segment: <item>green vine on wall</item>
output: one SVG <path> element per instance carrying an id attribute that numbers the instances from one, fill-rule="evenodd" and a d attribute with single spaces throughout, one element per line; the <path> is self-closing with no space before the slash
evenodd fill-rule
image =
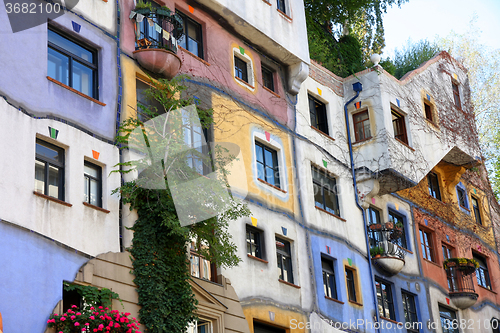
<path id="1" fill-rule="evenodd" d="M 102 288 L 100 289 L 96 287 L 83 285 L 73 284 L 65 282 L 63 286 L 63 289 L 68 292 L 75 291 L 81 296 L 84 302 L 84 308 L 81 310 L 87 310 L 92 306 L 100 305 L 111 308 L 112 300 L 115 299 L 121 301 L 118 294 L 106 288 Z"/>
<path id="2" fill-rule="evenodd" d="M 130 250 L 140 304 L 140 322 L 148 332 L 185 332 L 190 322 L 196 320 L 196 307 L 197 303 L 189 282 L 191 278 L 187 253 L 187 244 L 193 241 L 199 254 L 220 267 L 230 267 L 238 264 L 240 260 L 236 255 L 236 247 L 227 231 L 229 222 L 251 214 L 246 205 L 231 198 L 229 208 L 224 213 L 197 223 L 181 226 L 171 190 L 167 181 L 167 170 L 172 170 L 181 175 L 192 175 L 195 171 L 186 164 L 186 156 L 177 156 L 174 160 L 167 159 L 165 150 L 184 143 L 182 136 L 185 130 L 165 134 L 166 125 L 158 129 L 159 135 L 151 135 L 157 128 L 145 128 L 146 120 L 153 119 L 160 114 L 195 104 L 191 98 L 181 98 L 186 87 L 182 84 L 184 77 L 177 77 L 172 80 L 160 80 L 152 83 L 152 88 L 146 92 L 147 98 L 160 103 L 163 109 L 138 104 L 140 117 L 129 118 L 122 123 L 117 141 L 123 149 L 133 142 L 133 133 L 136 128 L 141 128 L 148 147 L 143 152 L 144 159 L 121 163 L 123 174 L 135 170 L 139 171 L 138 179 L 124 183 L 116 192 L 120 192 L 124 204 L 130 204 L 130 210 L 136 210 L 139 216 L 132 229 L 134 233 Z M 153 189 L 144 187 L 143 180 L 152 175 L 160 176 L 161 181 L 165 183 L 165 189 Z M 204 127 L 209 127 L 212 122 L 213 109 L 204 110 L 196 107 L 199 118 Z M 211 154 L 213 165 L 224 165 L 216 162 L 218 153 Z M 161 156 L 161 163 L 154 163 L 155 156 Z M 224 178 L 228 172 L 222 168 L 220 175 Z M 197 154 L 195 150 L 188 154 Z M 160 147 L 158 152 L 153 147 Z M 137 151 L 142 148 L 134 146 Z"/>

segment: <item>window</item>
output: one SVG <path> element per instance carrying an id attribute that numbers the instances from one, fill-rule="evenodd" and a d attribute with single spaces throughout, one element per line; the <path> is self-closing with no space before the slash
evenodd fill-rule
<path id="1" fill-rule="evenodd" d="M 182 13 L 178 11 L 175 12 L 183 19 L 184 34 L 178 41 L 178 45 L 182 47 L 198 57 L 203 59 L 203 53 L 202 32 L 201 25 L 193 20 Z"/>
<path id="2" fill-rule="evenodd" d="M 340 212 L 336 186 L 336 180 L 326 175 L 318 169 L 312 167 L 313 183 L 315 206 L 335 215 L 340 216 Z"/>
<path id="3" fill-rule="evenodd" d="M 471 196 L 472 207 L 473 209 L 475 219 L 478 224 L 483 225 L 482 221 L 481 214 L 479 206 L 479 202 L 477 198 L 473 196 Z"/>
<path id="4" fill-rule="evenodd" d="M 150 111 L 155 114 L 162 114 L 166 112 L 162 104 L 155 99 L 148 95 L 148 92 L 151 87 L 150 85 L 142 81 L 137 79 L 136 84 L 137 112 L 139 120 L 146 121 L 154 115 L 150 115 L 144 110 L 146 109 Z"/>
<path id="5" fill-rule="evenodd" d="M 64 201 L 64 149 L 53 145 L 38 139 L 36 139 L 35 178 L 35 191 Z"/>
<path id="6" fill-rule="evenodd" d="M 451 291 L 456 291 L 457 289 L 458 282 L 455 270 L 452 269 L 447 271 L 447 277 L 448 289 Z M 442 243 L 443 260 L 449 259 L 454 257 L 453 250 L 452 248 Z"/>
<path id="7" fill-rule="evenodd" d="M 84 164 L 84 201 L 90 204 L 95 206 L 102 207 L 102 188 L 101 173 L 102 175 L 101 167 L 85 161 Z"/>
<path id="8" fill-rule="evenodd" d="M 190 148 L 186 158 L 186 162 L 189 167 L 198 174 L 203 175 L 210 173 L 210 170 L 208 158 L 208 149 L 206 145 L 206 139 L 205 135 L 206 133 L 202 127 L 198 125 L 198 123 L 193 122 L 189 113 L 183 111 L 184 144 Z"/>
<path id="9" fill-rule="evenodd" d="M 461 102 L 460 98 L 459 87 L 457 83 L 453 82 L 452 81 L 452 86 L 454 101 L 455 106 L 459 108 L 461 108 Z"/>
<path id="10" fill-rule="evenodd" d="M 261 66 L 262 72 L 262 83 L 264 87 L 274 92 L 275 92 L 274 81 L 274 74 L 272 70 L 264 66 Z"/>
<path id="11" fill-rule="evenodd" d="M 333 260 L 327 258 L 323 256 L 321 258 L 323 281 L 323 283 L 325 296 L 335 299 L 338 299 L 337 294 L 335 279 L 334 266 Z"/>
<path id="12" fill-rule="evenodd" d="M 258 178 L 276 187 L 280 188 L 280 177 L 278 161 L 277 152 L 274 150 L 265 146 L 259 142 L 255 142 Z"/>
<path id="13" fill-rule="evenodd" d="M 430 172 L 427 177 L 428 182 L 429 194 L 433 197 L 439 200 L 441 200 L 441 196 L 440 191 L 438 178 L 437 174 Z"/>
<path id="14" fill-rule="evenodd" d="M 187 333 L 212 333 L 212 323 L 209 321 L 201 319 L 193 323 L 190 323 L 187 329 Z"/>
<path id="15" fill-rule="evenodd" d="M 406 324 L 405 326 L 408 333 L 419 333 L 419 326 L 421 326 L 421 323 L 419 323 L 416 308 L 414 295 L 402 290 L 401 292 L 402 296 L 402 301 L 405 319 Z"/>
<path id="16" fill-rule="evenodd" d="M 277 0 L 277 9 L 286 14 L 287 14 L 286 7 L 286 3 L 285 1 L 287 0 Z"/>
<path id="17" fill-rule="evenodd" d="M 319 101 L 310 95 L 308 95 L 309 103 L 310 116 L 311 126 L 315 128 L 328 135 L 329 134 L 328 127 L 327 117 L 326 112 L 326 108 L 325 104 Z"/>
<path id="18" fill-rule="evenodd" d="M 367 209 L 368 215 L 369 224 L 379 224 L 381 223 L 380 214 L 379 210 L 371 206 Z M 369 232 L 370 247 L 378 246 L 377 245 L 377 243 L 382 240 L 381 239 L 380 235 L 381 236 L 379 232 Z"/>
<path id="19" fill-rule="evenodd" d="M 444 244 L 442 245 L 443 259 L 445 260 L 451 258 L 453 258 L 453 249 L 450 247 Z"/>
<path id="20" fill-rule="evenodd" d="M 476 273 L 476 274 L 478 285 L 491 290 L 492 289 L 489 274 L 487 265 L 486 260 L 487 259 L 483 257 L 475 254 L 473 254 L 473 258 L 479 263 L 479 268 L 477 268 Z"/>
<path id="21" fill-rule="evenodd" d="M 392 116 L 392 120 L 394 133 L 394 137 L 404 143 L 408 145 L 408 140 L 405 121 L 405 117 L 402 115 L 397 111 L 393 109 L 392 110 L 391 112 Z"/>
<path id="22" fill-rule="evenodd" d="M 420 238 L 422 254 L 423 258 L 428 260 L 430 261 L 434 261 L 433 247 L 432 240 L 432 235 L 428 232 L 420 229 Z"/>
<path id="23" fill-rule="evenodd" d="M 433 122 L 432 106 L 427 102 L 424 102 L 424 106 L 425 114 L 426 119 L 432 122 Z"/>
<path id="24" fill-rule="evenodd" d="M 345 266 L 346 283 L 349 301 L 356 302 L 357 302 L 356 288 L 355 277 L 355 273 L 353 269 L 346 267 Z"/>
<path id="25" fill-rule="evenodd" d="M 457 196 L 459 205 L 463 208 L 468 209 L 466 194 L 466 193 L 465 189 L 459 186 L 456 187 L 457 192 Z"/>
<path id="26" fill-rule="evenodd" d="M 365 140 L 371 138 L 370 126 L 368 110 L 365 110 L 367 111 L 360 112 L 353 115 L 353 122 L 355 134 L 355 138 L 357 142 Z"/>
<path id="27" fill-rule="evenodd" d="M 235 78 L 236 77 L 242 80 L 247 83 L 249 84 L 247 63 L 243 60 L 238 57 L 239 56 L 234 56 Z"/>
<path id="28" fill-rule="evenodd" d="M 276 237 L 277 264 L 280 271 L 279 279 L 293 284 L 293 277 L 291 257 L 290 243 L 283 239 Z"/>
<path id="29" fill-rule="evenodd" d="M 402 227 L 401 244 L 400 244 L 403 248 L 407 248 L 406 238 L 406 234 L 405 229 L 404 220 L 403 216 L 391 210 L 389 210 L 389 222 L 390 222 L 394 223 L 395 227 L 397 225 L 401 225 Z"/>
<path id="30" fill-rule="evenodd" d="M 97 78 L 97 51 L 84 45 L 70 37 L 63 35 L 49 27 L 48 34 L 48 76 L 80 92 L 93 98 L 98 99 Z"/>
<path id="31" fill-rule="evenodd" d="M 490 322 L 492 330 L 493 333 L 500 333 L 500 323 L 499 319 L 495 318 L 492 318 Z"/>
<path id="32" fill-rule="evenodd" d="M 255 228 L 247 225 L 246 228 L 247 253 L 247 254 L 262 259 L 264 258 L 263 253 L 263 242 L 262 231 Z"/>
<path id="33" fill-rule="evenodd" d="M 396 320 L 395 316 L 392 296 L 391 285 L 378 279 L 375 279 L 376 290 L 377 294 L 378 309 L 380 317 L 387 318 L 387 319 Z"/>
<path id="34" fill-rule="evenodd" d="M 255 322 L 254 320 L 253 325 L 254 329 L 254 333 L 286 333 L 286 331 L 285 329 L 281 329 L 277 327 L 263 324 L 264 323 Z"/>
<path id="35" fill-rule="evenodd" d="M 190 267 L 191 275 L 200 278 L 207 280 L 211 280 L 212 276 L 212 266 L 210 262 L 198 254 L 197 254 L 195 250 L 194 243 L 191 243 L 190 258 Z"/>
<path id="36" fill-rule="evenodd" d="M 458 328 L 459 325 L 455 311 L 447 308 L 440 305 L 439 308 L 441 325 L 443 333 L 459 333 Z"/>

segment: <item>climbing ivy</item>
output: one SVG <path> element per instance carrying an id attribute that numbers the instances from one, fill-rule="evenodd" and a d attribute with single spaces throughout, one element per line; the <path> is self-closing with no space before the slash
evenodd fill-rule
<path id="1" fill-rule="evenodd" d="M 124 204 L 130 204 L 130 210 L 137 210 L 138 218 L 133 227 L 133 241 L 130 249 L 140 305 L 140 322 L 148 332 L 185 332 L 190 322 L 197 319 L 195 313 L 197 302 L 189 284 L 191 278 L 187 253 L 187 244 L 194 242 L 197 252 L 206 259 L 222 267 L 230 267 L 238 264 L 240 260 L 236 255 L 236 247 L 227 231 L 229 222 L 250 214 L 246 205 L 231 198 L 226 211 L 218 216 L 185 226 L 181 226 L 166 175 L 168 170 L 174 170 L 176 174 L 191 175 L 194 171 L 187 165 L 185 157 L 179 156 L 174 159 L 162 158 L 160 163 L 155 164 L 151 159 L 152 155 L 166 156 L 165 150 L 179 143 L 176 139 L 182 140 L 183 130 L 170 135 L 165 135 L 165 127 L 158 129 L 161 135 L 149 135 L 152 128 L 146 129 L 146 120 L 153 119 L 160 114 L 195 104 L 191 98 L 182 96 L 186 88 L 183 84 L 184 77 L 177 77 L 170 81 L 162 79 L 152 82 L 152 88 L 147 91 L 147 99 L 161 103 L 160 111 L 156 107 L 140 105 L 138 112 L 143 116 L 130 118 L 122 123 L 117 141 L 124 150 L 133 140 L 134 129 L 140 127 L 147 142 L 147 148 L 142 151 L 143 159 L 120 163 L 123 174 L 137 169 L 139 177 L 135 180 L 124 183 L 116 192 L 120 193 Z M 152 175 L 160 176 L 166 188 L 148 188 L 144 186 L 144 179 Z M 203 127 L 209 127 L 212 122 L 213 109 L 206 110 L 196 107 Z M 221 166 L 217 152 L 214 155 L 212 163 Z M 222 168 L 221 176 L 227 175 L 227 171 Z M 142 147 L 133 147 L 138 151 Z M 154 147 L 161 147 L 156 152 Z"/>
<path id="2" fill-rule="evenodd" d="M 83 310 L 88 310 L 92 306 L 103 305 L 101 306 L 111 308 L 112 300 L 115 299 L 121 301 L 118 294 L 106 288 L 99 288 L 91 286 L 72 284 L 65 282 L 63 286 L 64 290 L 69 292 L 72 291 L 76 291 L 82 298 L 84 302 Z"/>

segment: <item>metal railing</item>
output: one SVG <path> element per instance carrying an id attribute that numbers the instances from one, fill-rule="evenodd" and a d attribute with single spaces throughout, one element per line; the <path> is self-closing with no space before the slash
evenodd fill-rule
<path id="1" fill-rule="evenodd" d="M 468 273 L 458 267 L 448 267 L 446 270 L 448 283 L 448 287 L 450 292 L 462 292 L 475 293 L 474 283 L 473 281 L 473 277 L 476 273 Z"/>
<path id="2" fill-rule="evenodd" d="M 371 248 L 378 248 L 382 249 L 381 257 L 395 257 L 399 258 L 404 259 L 406 252 L 404 249 L 404 241 L 403 243 L 404 232 L 402 229 L 394 228 L 388 228 L 382 224 L 380 228 L 374 229 L 369 229 L 368 234 Z"/>
<path id="3" fill-rule="evenodd" d="M 161 15 L 154 12 L 151 12 L 143 16 L 145 16 L 141 22 L 135 22 L 136 26 L 136 50 L 145 49 L 163 48 L 171 51 L 177 54 L 177 42 L 183 36 L 182 29 L 182 23 L 178 21 L 178 17 Z"/>

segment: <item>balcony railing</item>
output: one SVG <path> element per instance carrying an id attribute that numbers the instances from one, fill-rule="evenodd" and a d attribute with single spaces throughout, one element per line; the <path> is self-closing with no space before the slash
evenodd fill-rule
<path id="1" fill-rule="evenodd" d="M 455 292 L 460 292 L 475 293 L 475 291 L 473 279 L 474 273 L 470 273 L 461 269 L 457 267 L 449 267 L 446 269 L 448 284 L 448 286 L 450 293 Z"/>
<path id="2" fill-rule="evenodd" d="M 183 35 L 183 21 L 178 15 L 167 12 L 161 9 L 157 9 L 152 11 L 148 10 L 139 10 L 134 18 L 136 27 L 136 50 L 160 48 L 165 49 L 177 53 L 177 45 L 178 41 Z"/>
<path id="3" fill-rule="evenodd" d="M 372 258 L 376 254 L 380 254 L 381 257 L 394 257 L 404 259 L 405 253 L 403 241 L 404 232 L 402 228 L 394 227 L 392 223 L 386 223 L 384 224 L 374 224 L 369 226 L 368 234 L 372 251 Z"/>

